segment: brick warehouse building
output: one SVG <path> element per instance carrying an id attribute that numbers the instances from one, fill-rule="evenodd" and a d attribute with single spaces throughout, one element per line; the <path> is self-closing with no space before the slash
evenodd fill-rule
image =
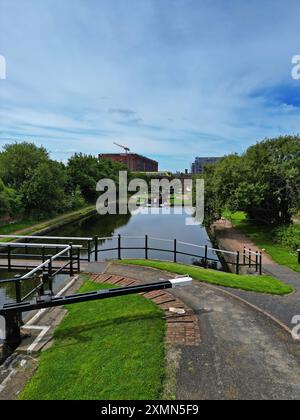
<path id="1" fill-rule="evenodd" d="M 129 153 L 127 154 L 99 154 L 99 159 L 103 159 L 110 160 L 121 163 L 125 165 L 133 172 L 158 172 L 158 162 L 155 161 L 143 156 L 136 154 Z"/>

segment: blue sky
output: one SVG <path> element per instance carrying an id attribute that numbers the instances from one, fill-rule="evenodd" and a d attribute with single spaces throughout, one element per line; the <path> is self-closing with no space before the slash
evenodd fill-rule
<path id="1" fill-rule="evenodd" d="M 249 2 L 241 0 L 21 0 L 0 0 L 0 54 L 5 56 L 7 63 L 7 80 L 0 80 L 0 146 L 15 140 L 31 140 L 48 148 L 53 158 L 65 161 L 75 152 L 96 153 L 117 151 L 114 141 L 127 145 L 134 151 L 159 160 L 161 169 L 183 169 L 189 166 L 194 156 L 218 156 L 234 152 L 241 153 L 250 145 L 266 137 L 298 133 L 300 129 L 300 82 L 291 78 L 291 57 L 300 53 L 300 2 L 296 0 L 253 0 Z"/>

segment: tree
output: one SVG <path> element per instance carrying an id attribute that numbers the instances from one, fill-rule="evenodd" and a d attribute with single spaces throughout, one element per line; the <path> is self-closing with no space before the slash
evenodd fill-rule
<path id="1" fill-rule="evenodd" d="M 68 178 L 68 183 L 70 192 L 74 193 L 79 186 L 79 188 L 85 200 L 91 202 L 96 200 L 96 186 L 98 179 L 98 163 L 97 159 L 93 156 L 89 155 L 85 155 L 80 153 L 81 154 L 76 154 L 70 158 L 67 165 Z"/>
<path id="2" fill-rule="evenodd" d="M 85 155 L 81 153 L 80 154 L 76 154 L 69 159 L 67 167 L 68 177 L 68 188 L 71 193 L 75 192 L 76 188 L 79 188 L 85 200 L 89 202 L 96 202 L 97 196 L 96 186 L 98 181 L 102 179 L 107 178 L 114 180 L 118 186 L 119 171 L 123 170 L 127 170 L 127 167 L 121 164 L 108 160 L 101 160 L 91 155 Z"/>
<path id="3" fill-rule="evenodd" d="M 17 190 L 21 188 L 22 184 L 30 179 L 32 171 L 42 162 L 46 162 L 49 158 L 48 153 L 45 148 L 36 146 L 34 143 L 23 142 L 19 143 L 8 144 L 4 146 L 3 150 L 0 154 L 0 176 L 8 187 L 16 188 Z"/>
<path id="4" fill-rule="evenodd" d="M 67 177 L 65 169 L 63 164 L 51 160 L 42 162 L 31 172 L 31 178 L 24 182 L 21 191 L 24 205 L 27 213 L 35 216 L 36 217 L 42 217 L 55 214 L 64 211 L 64 200 Z"/>
<path id="5" fill-rule="evenodd" d="M 267 140 L 250 147 L 243 156 L 233 155 L 225 157 L 217 164 L 204 170 L 204 177 L 206 181 L 206 189 L 207 205 L 210 213 L 214 211 L 219 212 L 226 208 L 233 210 L 242 210 L 248 213 L 249 217 L 257 222 L 273 225 L 290 224 L 293 210 L 299 208 L 300 198 L 300 136 L 285 136 L 274 139 Z"/>
<path id="6" fill-rule="evenodd" d="M 8 217 L 14 216 L 22 211 L 21 197 L 17 193 L 15 190 L 6 187 L 1 179 L 0 180 L 0 215 L 1 217 L 6 216 L 10 216 Z"/>
<path id="7" fill-rule="evenodd" d="M 250 217 L 258 221 L 269 224 L 277 225 L 290 224 L 293 210 L 299 203 L 300 167 L 300 136 L 285 136 L 274 139 L 266 140 L 251 147 L 242 158 L 244 173 L 247 177 L 247 185 L 246 192 L 253 197 L 252 203 L 244 200 L 239 200 L 240 206 L 247 211 Z"/>

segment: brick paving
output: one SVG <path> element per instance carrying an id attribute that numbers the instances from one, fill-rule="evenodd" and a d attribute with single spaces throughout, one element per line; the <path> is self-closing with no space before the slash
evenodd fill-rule
<path id="1" fill-rule="evenodd" d="M 159 290 L 140 294 L 149 299 L 162 309 L 165 313 L 165 317 L 167 325 L 166 340 L 166 344 L 176 345 L 195 346 L 199 346 L 200 342 L 200 332 L 198 319 L 191 309 L 178 298 L 167 292 Z M 124 286 L 138 285 L 143 284 L 142 282 L 130 278 L 104 274 L 91 274 L 90 277 L 94 282 L 111 284 L 126 287 Z M 185 309 L 185 315 L 177 314 L 170 311 L 171 308 Z"/>

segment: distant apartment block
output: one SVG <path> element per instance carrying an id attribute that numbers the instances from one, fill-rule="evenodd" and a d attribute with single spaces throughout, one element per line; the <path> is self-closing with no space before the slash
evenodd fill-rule
<path id="1" fill-rule="evenodd" d="M 214 164 L 218 162 L 221 158 L 219 157 L 196 157 L 194 163 L 192 163 L 192 167 L 191 168 L 192 174 L 200 174 L 204 171 L 203 170 L 204 165 L 209 164 Z"/>
<path id="2" fill-rule="evenodd" d="M 158 172 L 158 162 L 143 156 L 136 154 L 130 153 L 124 154 L 99 154 L 99 159 L 112 160 L 112 161 L 121 163 L 127 166 L 131 172 Z"/>

